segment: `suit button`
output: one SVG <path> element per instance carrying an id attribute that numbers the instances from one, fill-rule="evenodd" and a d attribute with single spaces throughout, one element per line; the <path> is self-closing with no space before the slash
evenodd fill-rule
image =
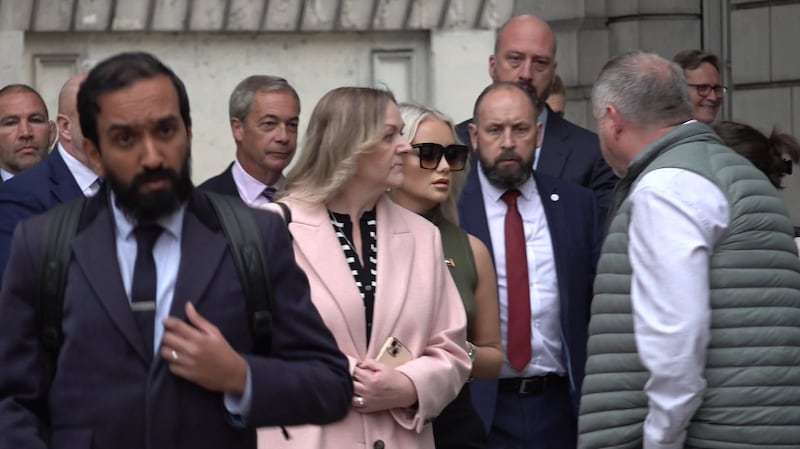
<path id="1" fill-rule="evenodd" d="M 373 445 L 373 449 L 384 449 L 385 447 L 385 445 L 383 441 L 381 440 L 376 440 Z"/>

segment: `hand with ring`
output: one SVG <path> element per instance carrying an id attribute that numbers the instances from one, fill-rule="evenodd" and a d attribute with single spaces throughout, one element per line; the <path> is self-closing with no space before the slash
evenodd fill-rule
<path id="1" fill-rule="evenodd" d="M 172 349 L 170 354 L 173 362 L 177 362 L 178 360 L 178 354 L 176 350 L 174 349 Z"/>
<path id="2" fill-rule="evenodd" d="M 354 395 L 353 403 L 354 407 L 363 408 L 366 404 L 365 399 L 361 396 L 356 395 L 355 397 Z"/>

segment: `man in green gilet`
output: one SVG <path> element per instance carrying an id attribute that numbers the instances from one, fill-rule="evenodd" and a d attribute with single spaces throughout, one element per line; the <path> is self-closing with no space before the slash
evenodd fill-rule
<path id="1" fill-rule="evenodd" d="M 601 71 L 591 96 L 604 159 L 621 178 L 610 211 L 611 219 L 596 278 L 579 423 L 580 448 L 689 448 L 800 447 L 800 263 L 793 240 L 793 229 L 782 201 L 763 174 L 724 145 L 708 126 L 693 119 L 684 72 L 676 65 L 654 54 L 635 52 L 614 57 Z"/>

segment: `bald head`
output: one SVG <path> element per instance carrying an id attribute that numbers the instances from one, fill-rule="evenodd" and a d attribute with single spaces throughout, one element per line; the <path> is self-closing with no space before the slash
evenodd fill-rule
<path id="1" fill-rule="evenodd" d="M 527 14 L 514 17 L 508 20 L 498 31 L 495 43 L 494 54 L 490 56 L 489 65 L 489 73 L 494 82 L 512 82 L 517 84 L 534 96 L 540 102 L 544 102 L 548 95 L 554 77 L 557 64 L 555 60 L 556 48 L 556 42 L 554 34 L 548 24 L 534 15 Z"/>
<path id="2" fill-rule="evenodd" d="M 81 84 L 86 78 L 85 72 L 71 76 L 64 84 L 59 94 L 57 122 L 59 130 L 59 142 L 66 151 L 85 165 L 90 167 L 88 158 L 85 154 L 82 147 L 83 139 L 83 135 L 80 128 L 77 107 L 77 95 Z"/>

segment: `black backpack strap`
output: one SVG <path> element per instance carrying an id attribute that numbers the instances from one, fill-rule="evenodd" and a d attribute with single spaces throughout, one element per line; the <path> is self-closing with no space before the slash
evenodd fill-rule
<path id="1" fill-rule="evenodd" d="M 71 258 L 71 243 L 77 231 L 80 216 L 85 202 L 85 198 L 79 198 L 72 201 L 58 205 L 47 213 L 44 231 L 44 243 L 42 261 L 40 268 L 40 293 L 38 309 L 40 320 L 40 338 L 46 354 L 48 375 L 51 379 L 55 372 L 57 357 L 63 339 L 62 326 L 62 320 L 64 297 L 68 270 Z"/>
<path id="2" fill-rule="evenodd" d="M 263 246 L 258 226 L 251 210 L 236 197 L 217 194 L 212 192 L 206 193 L 219 218 L 237 268 L 247 304 L 250 330 L 254 338 L 254 353 L 264 355 L 269 354 L 271 347 L 272 319 L 271 311 L 272 293 L 263 252 Z"/>

